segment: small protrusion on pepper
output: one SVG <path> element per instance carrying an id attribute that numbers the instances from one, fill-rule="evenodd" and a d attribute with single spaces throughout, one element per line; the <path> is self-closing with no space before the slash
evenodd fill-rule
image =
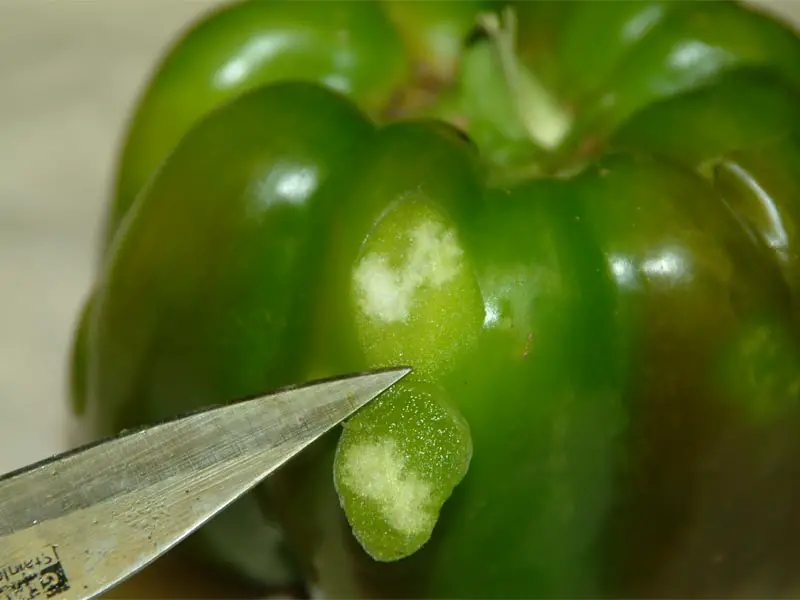
<path id="1" fill-rule="evenodd" d="M 443 505 L 467 473 L 472 454 L 472 444 L 468 424 L 439 390 L 405 382 L 396 386 L 362 410 L 345 425 L 337 450 L 334 466 L 334 481 L 340 501 L 355 537 L 367 554 L 377 561 L 390 562 L 409 556 L 425 545 L 431 536 Z"/>

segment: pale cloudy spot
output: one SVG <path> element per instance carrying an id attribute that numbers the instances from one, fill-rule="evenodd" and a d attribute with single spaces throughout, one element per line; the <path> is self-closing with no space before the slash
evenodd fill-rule
<path id="1" fill-rule="evenodd" d="M 426 220 L 410 232 L 410 243 L 405 260 L 399 267 L 391 268 L 387 255 L 379 253 L 369 253 L 360 262 L 354 273 L 354 277 L 361 310 L 371 318 L 389 323 L 404 322 L 409 318 L 415 294 L 422 287 L 439 288 L 457 277 L 461 264 L 462 250 L 458 244 L 454 232 L 445 228 L 441 223 Z"/>

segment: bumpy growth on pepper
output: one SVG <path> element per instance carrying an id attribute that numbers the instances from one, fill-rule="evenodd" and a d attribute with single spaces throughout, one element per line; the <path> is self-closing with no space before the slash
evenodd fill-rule
<path id="1" fill-rule="evenodd" d="M 331 597 L 536 597 L 797 595 L 800 507 L 800 250 L 800 37 L 774 17 L 734 3 L 622 2 L 306 2 L 246 0 L 213 11 L 183 34 L 168 52 L 142 94 L 125 137 L 93 287 L 74 337 L 71 397 L 93 437 L 289 383 L 376 367 L 411 364 L 413 374 L 204 528 L 185 545 L 197 557 L 264 586 L 301 582 Z"/>

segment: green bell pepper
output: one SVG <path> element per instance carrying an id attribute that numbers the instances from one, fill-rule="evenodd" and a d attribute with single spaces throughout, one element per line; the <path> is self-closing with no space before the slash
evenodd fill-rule
<path id="1" fill-rule="evenodd" d="M 264 586 L 302 583 L 325 597 L 535 597 L 792 595 L 800 591 L 800 350 L 800 38 L 786 24 L 738 4 L 666 2 L 301 2 L 251 0 L 228 5 L 204 17 L 169 50 L 144 91 L 128 129 L 104 229 L 96 280 L 78 322 L 72 353 L 71 399 L 92 438 L 286 384 L 375 367 L 410 364 L 415 372 L 202 529 L 186 545 L 199 557 Z"/>

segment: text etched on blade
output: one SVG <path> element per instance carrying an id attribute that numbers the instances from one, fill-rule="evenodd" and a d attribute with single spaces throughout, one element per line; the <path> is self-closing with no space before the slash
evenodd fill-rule
<path id="1" fill-rule="evenodd" d="M 65 571 L 59 559 L 55 546 L 47 546 L 35 555 L 25 560 L 0 566 L 0 600 L 30 600 L 46 598 L 53 598 L 70 589 L 69 582 Z"/>

